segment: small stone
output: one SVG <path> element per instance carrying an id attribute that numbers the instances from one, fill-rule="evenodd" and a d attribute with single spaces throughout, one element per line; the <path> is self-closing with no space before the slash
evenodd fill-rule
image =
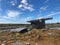
<path id="1" fill-rule="evenodd" d="M 0 45 L 4 45 L 6 44 L 2 44 Z"/>

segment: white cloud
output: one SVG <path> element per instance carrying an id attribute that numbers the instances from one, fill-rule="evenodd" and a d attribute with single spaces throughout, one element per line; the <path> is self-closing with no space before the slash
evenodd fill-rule
<path id="1" fill-rule="evenodd" d="M 10 10 L 6 11 L 6 12 L 4 16 L 3 17 L 0 12 L 0 19 L 2 18 L 3 19 L 14 20 L 12 21 L 17 20 L 19 20 L 19 15 L 21 15 L 23 13 L 18 11 L 13 10 Z"/>
<path id="2" fill-rule="evenodd" d="M 32 20 L 32 17 L 27 17 L 20 20 L 27 21 Z"/>
<path id="3" fill-rule="evenodd" d="M 12 22 L 0 22 L 0 24 L 10 24 Z"/>
<path id="4" fill-rule="evenodd" d="M 21 3 L 26 4 L 27 2 L 27 0 L 22 0 Z"/>
<path id="5" fill-rule="evenodd" d="M 15 6 L 17 2 L 17 0 L 13 0 L 9 3 L 14 6 Z"/>
<path id="6" fill-rule="evenodd" d="M 39 19 L 46 18 L 44 16 L 40 16 L 35 19 Z"/>
<path id="7" fill-rule="evenodd" d="M 32 19 L 32 17 L 28 17 L 25 19 L 30 20 Z"/>
<path id="8" fill-rule="evenodd" d="M 22 14 L 20 12 L 16 11 L 8 10 L 6 14 L 6 17 L 15 18 L 16 17 L 20 14 Z"/>
<path id="9" fill-rule="evenodd" d="M 23 7 L 22 3 L 21 5 L 20 3 L 19 8 Z"/>
<path id="10" fill-rule="evenodd" d="M 47 10 L 48 6 L 42 6 L 44 7 L 40 7 L 40 12 L 45 11 Z"/>
<path id="11" fill-rule="evenodd" d="M 19 8 L 23 10 L 28 10 L 32 12 L 33 10 L 34 12 L 34 9 L 32 5 L 28 4 L 27 0 L 22 0 L 20 5 L 18 5 L 18 9 Z"/>
<path id="12" fill-rule="evenodd" d="M 31 16 L 25 18 L 21 19 L 23 18 L 20 19 L 20 23 L 27 24 L 28 24 L 27 20 L 28 21 L 33 19 L 33 17 L 29 17 Z"/>
<path id="13" fill-rule="evenodd" d="M 46 15 L 48 16 L 52 16 L 58 14 L 60 14 L 60 12 L 53 12 L 53 13 Z"/>

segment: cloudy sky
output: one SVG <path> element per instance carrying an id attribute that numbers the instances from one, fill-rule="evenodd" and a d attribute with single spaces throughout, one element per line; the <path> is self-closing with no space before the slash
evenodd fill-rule
<path id="1" fill-rule="evenodd" d="M 60 0 L 0 0 L 0 23 L 28 23 L 26 21 L 37 19 L 51 17 L 53 17 L 53 20 L 47 21 L 47 23 L 51 23 L 60 22 Z"/>

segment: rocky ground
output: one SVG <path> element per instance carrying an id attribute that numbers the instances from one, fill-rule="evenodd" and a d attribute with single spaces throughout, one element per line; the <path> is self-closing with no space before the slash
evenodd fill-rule
<path id="1" fill-rule="evenodd" d="M 0 35 L 0 45 L 4 45 L 2 44 L 9 45 L 29 45 L 27 44 L 34 45 L 60 45 L 60 30 L 52 30 L 48 29 L 44 30 L 36 29 L 32 29 L 32 30 L 23 34 L 21 34 L 17 32 L 13 33 L 12 31 L 12 33 L 8 32 L 1 32 Z"/>

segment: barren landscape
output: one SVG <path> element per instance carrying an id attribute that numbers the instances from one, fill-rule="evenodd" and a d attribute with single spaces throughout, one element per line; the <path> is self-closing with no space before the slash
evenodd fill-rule
<path id="1" fill-rule="evenodd" d="M 60 45 L 60 0 L 0 0 L 0 45 Z"/>
<path id="2" fill-rule="evenodd" d="M 4 32 L 0 33 L 0 45 L 4 45 L 2 44 L 9 45 L 28 45 L 28 43 L 31 45 L 60 45 L 60 30 L 56 30 L 48 29 L 32 29 L 32 30 L 23 34 L 17 33 L 19 32 L 13 32 L 15 33 L 11 32 L 12 33 L 8 32 Z"/>

